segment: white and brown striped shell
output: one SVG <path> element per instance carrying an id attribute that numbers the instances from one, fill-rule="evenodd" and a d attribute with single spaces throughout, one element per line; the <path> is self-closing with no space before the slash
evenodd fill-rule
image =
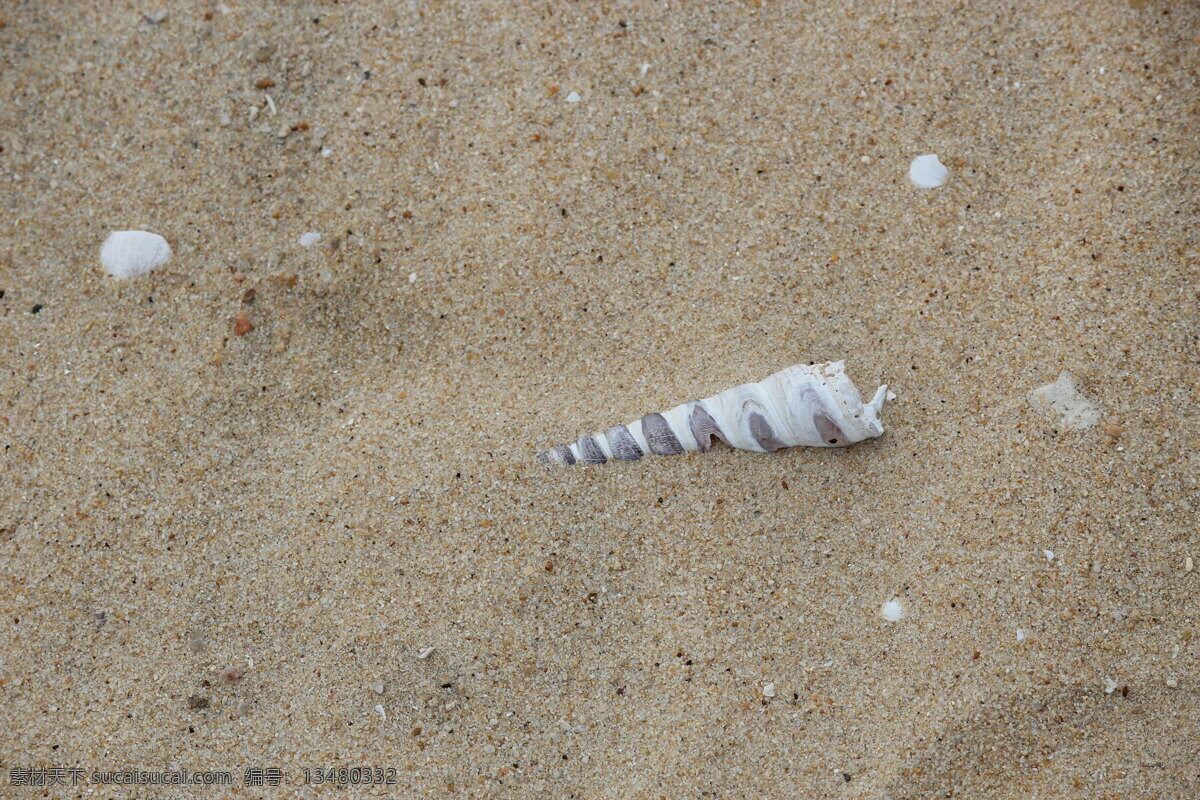
<path id="1" fill-rule="evenodd" d="M 603 464 L 610 458 L 635 461 L 647 453 L 674 455 L 689 451 L 708 452 L 714 436 L 735 448 L 767 453 L 791 446 L 841 447 L 882 435 L 883 429 L 879 416 L 887 396 L 887 385 L 880 386 L 869 403 L 864 404 L 858 390 L 844 372 L 844 360 L 807 366 L 799 365 L 786 368 L 757 383 L 739 385 L 706 399 L 685 403 L 661 413 L 652 413 L 628 425 L 616 425 L 600 434 L 584 436 L 571 445 L 559 445 L 538 455 L 542 462 Z"/>

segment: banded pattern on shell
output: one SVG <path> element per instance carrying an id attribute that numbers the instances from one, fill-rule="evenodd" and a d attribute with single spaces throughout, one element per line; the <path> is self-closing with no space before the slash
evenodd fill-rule
<path id="1" fill-rule="evenodd" d="M 540 462 L 602 464 L 610 460 L 639 460 L 644 454 L 675 455 L 690 451 L 708 452 L 714 437 L 735 448 L 768 453 L 791 446 L 841 447 L 882 435 L 883 429 L 879 416 L 887 396 L 887 385 L 880 386 L 869 403 L 864 404 L 856 387 L 844 373 L 844 360 L 813 365 L 799 365 L 786 368 L 757 383 L 739 385 L 708 398 L 685 403 L 661 413 L 651 413 L 627 425 L 614 425 L 602 433 L 583 436 L 573 444 L 561 444 L 538 455 Z"/>

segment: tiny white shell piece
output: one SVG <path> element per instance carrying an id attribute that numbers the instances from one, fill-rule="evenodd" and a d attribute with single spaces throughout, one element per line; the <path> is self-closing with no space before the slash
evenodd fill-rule
<path id="1" fill-rule="evenodd" d="M 300 246 L 305 247 L 310 247 L 316 244 L 321 240 L 322 236 L 319 232 L 310 232 L 305 233 L 300 236 L 299 241 Z"/>
<path id="2" fill-rule="evenodd" d="M 102 246 L 100 255 L 103 266 L 108 274 L 119 279 L 134 277 L 145 274 L 167 262 L 171 255 L 171 248 L 162 236 L 144 231 L 117 231 L 110 234 Z"/>
<path id="3" fill-rule="evenodd" d="M 949 171 L 939 160 L 936 154 L 928 154 L 917 157 L 913 160 L 910 167 L 909 176 L 912 182 L 918 187 L 928 189 L 937 188 L 943 185 L 947 179 Z"/>
<path id="4" fill-rule="evenodd" d="M 1099 407 L 1080 391 L 1075 377 L 1069 372 L 1063 371 L 1055 382 L 1041 386 L 1030 393 L 1030 402 L 1036 409 L 1049 416 L 1055 416 L 1059 425 L 1068 430 L 1080 430 L 1090 428 L 1099 421 L 1101 414 Z"/>
<path id="5" fill-rule="evenodd" d="M 577 92 L 573 91 L 568 94 L 566 98 L 566 102 L 571 103 L 577 103 L 581 101 L 581 96 Z"/>
<path id="6" fill-rule="evenodd" d="M 881 610 L 881 615 L 886 621 L 893 622 L 899 621 L 903 616 L 903 609 L 898 599 L 893 599 L 884 604 Z"/>

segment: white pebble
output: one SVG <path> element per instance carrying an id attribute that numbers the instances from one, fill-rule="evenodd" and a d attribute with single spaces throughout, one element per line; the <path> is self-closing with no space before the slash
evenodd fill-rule
<path id="1" fill-rule="evenodd" d="M 305 247 L 310 247 L 318 243 L 322 237 L 319 232 L 310 232 L 305 233 L 300 236 L 299 241 L 300 246 Z"/>
<path id="2" fill-rule="evenodd" d="M 767 683 L 763 688 L 762 692 L 764 697 L 771 698 L 775 696 L 775 685 L 772 683 Z"/>
<path id="3" fill-rule="evenodd" d="M 408 282 L 411 284 L 416 282 L 418 276 L 416 272 L 411 272 L 408 277 Z"/>
<path id="4" fill-rule="evenodd" d="M 374 692 L 377 694 L 382 695 L 385 687 L 383 682 L 376 682 L 373 687 Z"/>
<path id="5" fill-rule="evenodd" d="M 948 169 L 943 165 L 935 154 L 929 154 L 916 157 L 912 162 L 910 166 L 909 176 L 911 181 L 920 188 L 938 188 L 944 184 L 949 174 Z"/>
<path id="6" fill-rule="evenodd" d="M 882 606 L 881 613 L 885 620 L 891 622 L 895 622 L 902 619 L 904 611 L 898 599 L 894 599 L 889 601 Z"/>
<path id="7" fill-rule="evenodd" d="M 171 248 L 162 236 L 144 231 L 117 231 L 109 235 L 102 247 L 100 256 L 102 263 L 108 274 L 119 279 L 134 277 L 145 274 L 167 262 L 171 255 Z"/>
<path id="8" fill-rule="evenodd" d="M 1105 693 L 1110 694 L 1114 692 L 1120 684 L 1118 682 L 1110 678 L 1105 678 Z"/>
<path id="9" fill-rule="evenodd" d="M 1058 424 L 1068 430 L 1080 430 L 1092 427 L 1100 418 L 1101 414 L 1098 406 L 1081 392 L 1074 376 L 1070 372 L 1062 371 L 1055 382 L 1038 387 L 1030 393 L 1029 399 L 1034 408 L 1046 414 L 1058 417 Z"/>
<path id="10" fill-rule="evenodd" d="M 1026 639 L 1027 635 L 1023 629 L 1017 627 L 1016 634 L 1016 639 L 1018 643 L 1022 642 Z"/>
<path id="11" fill-rule="evenodd" d="M 571 103 L 577 103 L 581 101 L 581 96 L 577 92 L 573 91 L 568 94 L 566 98 L 566 102 Z"/>
<path id="12" fill-rule="evenodd" d="M 381 722 L 386 722 L 386 713 L 383 706 L 380 704 L 375 705 L 375 711 L 379 713 L 381 717 Z"/>

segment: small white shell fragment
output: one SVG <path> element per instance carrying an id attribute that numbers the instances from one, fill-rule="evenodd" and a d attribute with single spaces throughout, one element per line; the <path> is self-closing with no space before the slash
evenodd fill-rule
<path id="1" fill-rule="evenodd" d="M 775 687 L 774 683 L 767 683 L 763 688 L 762 692 L 764 697 L 771 698 L 775 696 Z"/>
<path id="2" fill-rule="evenodd" d="M 429 646 L 431 647 L 424 648 L 417 656 L 418 659 L 422 660 L 426 659 L 437 649 L 433 646 Z"/>
<path id="3" fill-rule="evenodd" d="M 1049 563 L 1053 562 L 1056 554 L 1052 551 L 1047 549 L 1043 549 L 1042 552 L 1045 557 Z"/>
<path id="4" fill-rule="evenodd" d="M 386 713 L 383 706 L 380 704 L 375 705 L 375 711 L 379 713 L 381 717 L 381 722 L 386 722 Z"/>
<path id="5" fill-rule="evenodd" d="M 1080 391 L 1075 377 L 1069 372 L 1063 371 L 1055 382 L 1038 387 L 1030 393 L 1029 398 L 1034 408 L 1045 414 L 1058 417 L 1058 424 L 1068 430 L 1082 430 L 1092 427 L 1100 418 L 1101 414 L 1098 406 Z"/>
<path id="6" fill-rule="evenodd" d="M 577 103 L 581 101 L 581 96 L 577 92 L 573 91 L 568 94 L 566 98 L 566 102 L 571 103 Z"/>
<path id="7" fill-rule="evenodd" d="M 408 282 L 411 284 L 415 283 L 418 277 L 416 272 L 411 272 L 408 277 Z"/>
<path id="8" fill-rule="evenodd" d="M 910 179 L 917 187 L 929 189 L 937 188 L 943 185 L 947 179 L 949 172 L 947 168 L 943 165 L 935 154 L 917 156 L 911 163 L 909 174 Z"/>
<path id="9" fill-rule="evenodd" d="M 383 694 L 385 688 L 384 683 L 382 681 L 374 683 L 373 690 L 376 694 L 381 695 Z"/>
<path id="10" fill-rule="evenodd" d="M 305 233 L 300 236 L 299 241 L 300 246 L 305 247 L 310 247 L 318 243 L 322 237 L 319 232 L 310 231 Z"/>
<path id="11" fill-rule="evenodd" d="M 1105 678 L 1105 694 L 1111 694 L 1118 688 L 1119 684 L 1118 682 L 1110 678 Z"/>
<path id="12" fill-rule="evenodd" d="M 1026 639 L 1027 635 L 1025 631 L 1021 628 L 1017 628 L 1016 633 L 1016 640 L 1018 643 L 1022 642 Z"/>
<path id="13" fill-rule="evenodd" d="M 893 622 L 901 621 L 904 611 L 898 599 L 893 599 L 884 604 L 881 609 L 881 614 L 886 621 Z"/>
<path id="14" fill-rule="evenodd" d="M 100 255 L 103 266 L 108 274 L 119 279 L 134 277 L 145 274 L 167 262 L 171 255 L 171 248 L 162 236 L 144 231 L 117 231 L 110 234 L 102 246 Z"/>

